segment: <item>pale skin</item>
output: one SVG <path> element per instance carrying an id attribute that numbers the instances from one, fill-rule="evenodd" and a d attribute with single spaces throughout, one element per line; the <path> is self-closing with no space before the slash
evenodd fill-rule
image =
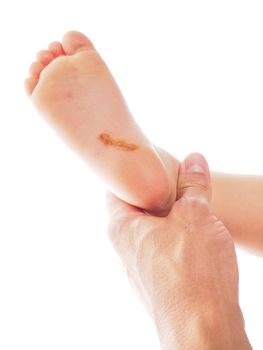
<path id="1" fill-rule="evenodd" d="M 40 51 L 37 55 L 37 59 L 30 67 L 29 76 L 25 83 L 26 90 L 37 110 L 80 155 L 106 184 L 111 191 L 124 201 L 159 216 L 167 215 L 176 198 L 177 191 L 176 186 L 180 162 L 163 150 L 153 145 L 143 133 L 133 118 L 122 96 L 120 91 L 109 70 L 89 39 L 79 32 L 68 32 L 61 42 L 52 42 L 48 49 Z M 235 241 L 255 250 L 263 251 L 263 176 L 254 177 L 213 173 L 212 178 L 213 194 L 212 205 L 213 210 L 219 219 L 223 221 L 231 233 Z M 139 147 L 133 150 L 128 150 L 117 145 L 106 145 L 99 138 L 101 134 L 109 135 L 113 141 L 123 140 L 128 143 Z"/>
<path id="2" fill-rule="evenodd" d="M 143 133 L 133 118 L 109 70 L 89 39 L 79 32 L 68 32 L 61 42 L 52 42 L 47 50 L 40 51 L 37 55 L 37 61 L 31 65 L 29 77 L 24 84 L 32 102 L 39 112 L 57 131 L 64 140 L 83 158 L 114 194 L 138 213 L 137 209 L 145 217 L 151 218 L 145 212 L 156 215 L 150 220 L 161 220 L 167 224 L 172 216 L 175 201 L 182 204 L 179 179 L 180 162 L 160 148 L 152 144 Z M 212 173 L 213 195 L 211 205 L 216 217 L 225 223 L 235 241 L 257 250 L 263 250 L 263 219 L 261 214 L 263 209 L 263 177 L 250 177 Z M 170 314 L 167 320 L 161 317 L 167 325 L 162 336 L 161 323 L 158 325 L 161 339 L 166 338 L 166 330 L 169 326 Z M 242 325 L 239 318 L 234 317 L 238 326 L 236 332 L 243 339 Z M 209 207 L 206 207 L 206 215 L 202 216 L 200 210 L 197 211 L 203 224 L 202 219 L 212 218 Z M 192 240 L 185 241 L 184 246 L 193 247 L 199 235 L 194 235 Z M 199 328 L 194 319 L 192 326 Z M 215 270 L 209 272 L 211 279 Z M 224 316 L 222 322 L 230 320 Z M 169 232 L 168 227 L 164 226 L 165 232 Z M 182 314 L 187 314 L 187 310 L 182 310 Z M 202 318 L 206 324 L 206 314 Z M 203 227 L 198 224 L 196 230 Z M 176 326 L 171 322 L 171 327 Z M 218 291 L 214 290 L 217 296 Z M 167 344 L 166 349 L 170 349 Z"/>
<path id="3" fill-rule="evenodd" d="M 130 113 L 118 87 L 110 72 L 90 41 L 80 33 L 71 32 L 66 34 L 61 43 L 53 43 L 49 46 L 49 50 L 39 52 L 37 56 L 38 60 L 30 66 L 30 76 L 26 81 L 26 89 L 38 111 L 53 125 L 66 142 L 72 146 L 116 195 L 131 204 L 156 213 L 167 212 L 176 196 L 176 184 L 173 179 L 178 172 L 179 163 L 165 152 L 155 148 L 142 132 Z M 136 149 L 128 150 L 124 147 L 116 146 L 119 140 L 125 140 L 125 144 L 138 145 Z M 108 135 L 115 142 L 115 146 L 104 144 L 100 135 Z"/>
<path id="4" fill-rule="evenodd" d="M 231 235 L 222 222 L 218 220 L 210 208 L 211 192 L 211 185 L 208 166 L 204 158 L 197 154 L 191 154 L 181 165 L 178 181 L 178 196 L 169 213 L 166 217 L 156 217 L 147 215 L 141 210 L 122 201 L 112 194 L 108 193 L 108 208 L 110 216 L 109 229 L 110 238 L 122 262 L 131 283 L 151 316 L 158 331 L 161 346 L 163 350 L 223 350 L 245 350 L 252 349 L 244 328 L 244 322 L 238 299 L 238 269 L 234 245 Z"/>

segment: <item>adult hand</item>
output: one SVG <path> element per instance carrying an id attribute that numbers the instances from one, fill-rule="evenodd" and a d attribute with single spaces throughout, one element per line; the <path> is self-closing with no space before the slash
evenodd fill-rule
<path id="1" fill-rule="evenodd" d="M 167 217 L 153 217 L 148 215 L 141 210 L 131 206 L 111 194 L 108 195 L 108 208 L 110 215 L 109 235 L 112 242 L 119 255 L 128 275 L 130 281 L 137 291 L 156 324 L 162 348 L 167 350 L 174 349 L 225 349 L 251 349 L 244 328 L 243 316 L 239 305 L 238 290 L 238 269 L 234 245 L 230 235 L 223 223 L 214 216 L 210 209 L 211 189 L 210 175 L 207 163 L 201 155 L 193 154 L 185 159 L 180 168 L 178 184 L 178 197 Z"/>

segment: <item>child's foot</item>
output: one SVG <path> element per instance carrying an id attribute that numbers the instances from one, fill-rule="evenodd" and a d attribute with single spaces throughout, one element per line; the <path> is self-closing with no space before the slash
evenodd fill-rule
<path id="1" fill-rule="evenodd" d="M 50 44 L 49 49 L 38 53 L 36 62 L 30 66 L 30 76 L 25 82 L 26 90 L 36 108 L 51 123 L 70 145 L 74 147 L 104 181 L 112 192 L 125 201 L 153 213 L 161 215 L 167 211 L 176 197 L 176 186 L 179 163 L 171 156 L 164 151 L 155 148 L 141 131 L 131 115 L 118 87 L 106 65 L 95 49 L 89 39 L 79 32 L 68 32 L 64 37 L 61 43 L 57 42 Z"/>

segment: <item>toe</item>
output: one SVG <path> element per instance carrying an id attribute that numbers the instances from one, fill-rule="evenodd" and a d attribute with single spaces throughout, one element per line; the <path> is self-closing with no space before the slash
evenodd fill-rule
<path id="1" fill-rule="evenodd" d="M 56 57 L 63 55 L 65 55 L 65 53 L 63 49 L 62 44 L 59 42 L 52 42 L 48 47 L 49 51 Z"/>
<path id="2" fill-rule="evenodd" d="M 27 78 L 24 83 L 24 85 L 26 92 L 30 97 L 37 84 L 38 80 L 35 78 L 31 76 L 32 77 Z"/>
<path id="3" fill-rule="evenodd" d="M 67 55 L 71 55 L 79 51 L 84 50 L 90 49 L 94 49 L 94 47 L 91 41 L 83 34 L 79 32 L 75 31 L 71 31 L 66 33 L 62 41 L 62 45 L 64 50 Z"/>
<path id="4" fill-rule="evenodd" d="M 29 74 L 33 77 L 38 79 L 42 70 L 44 69 L 44 65 L 38 61 L 32 63 L 29 70 Z"/>
<path id="5" fill-rule="evenodd" d="M 41 50 L 41 52 L 40 50 L 36 56 L 37 60 L 43 65 L 45 66 L 49 64 L 52 60 L 54 60 L 55 57 L 54 56 L 50 51 L 46 50 Z"/>

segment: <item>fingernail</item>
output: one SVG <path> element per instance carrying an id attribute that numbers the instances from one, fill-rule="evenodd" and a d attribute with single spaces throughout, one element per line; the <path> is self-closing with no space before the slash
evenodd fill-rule
<path id="1" fill-rule="evenodd" d="M 198 164 L 193 164 L 191 165 L 190 165 L 186 168 L 186 172 L 189 173 L 199 173 L 204 174 L 205 172 L 205 170 Z"/>
<path id="2" fill-rule="evenodd" d="M 206 161 L 202 155 L 197 153 L 194 153 L 190 155 L 185 159 L 185 171 L 188 173 L 194 173 L 205 174 L 206 172 Z"/>

